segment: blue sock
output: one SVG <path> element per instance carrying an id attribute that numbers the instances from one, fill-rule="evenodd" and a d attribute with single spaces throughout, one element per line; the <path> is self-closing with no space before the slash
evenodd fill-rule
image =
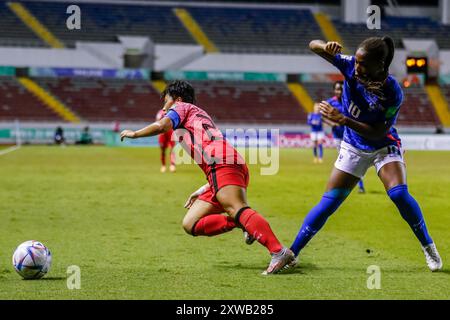
<path id="1" fill-rule="evenodd" d="M 408 190 L 407 185 L 403 184 L 402 185 L 398 185 L 392 188 L 387 192 L 392 201 L 394 202 L 404 220 L 407 222 L 422 245 L 427 245 L 433 242 L 433 241 L 429 235 L 427 229 L 421 210 L 418 204 L 414 198 L 409 194 Z"/>
<path id="2" fill-rule="evenodd" d="M 315 146 L 314 145 L 313 150 L 314 157 L 317 157 L 317 147 Z"/>
<path id="3" fill-rule="evenodd" d="M 360 179 L 358 183 L 359 189 L 364 190 L 364 184 L 362 179 Z"/>
<path id="4" fill-rule="evenodd" d="M 319 158 L 322 159 L 323 157 L 323 145 L 321 144 L 319 144 Z"/>
<path id="5" fill-rule="evenodd" d="M 310 240 L 323 226 L 330 215 L 335 212 L 348 195 L 351 190 L 347 189 L 333 189 L 324 194 L 321 200 L 308 214 L 305 218 L 296 238 L 291 247 L 291 249 L 297 257 L 301 249 L 310 241 Z"/>

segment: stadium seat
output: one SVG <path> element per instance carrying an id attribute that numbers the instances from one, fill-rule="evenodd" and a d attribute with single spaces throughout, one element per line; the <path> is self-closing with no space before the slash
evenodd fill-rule
<path id="1" fill-rule="evenodd" d="M 203 108 L 212 116 L 215 121 L 225 123 L 278 124 L 304 124 L 306 120 L 306 115 L 299 104 L 291 94 L 285 83 L 229 81 L 191 81 L 196 90 L 198 105 Z"/>
<path id="2" fill-rule="evenodd" d="M 155 117 L 157 111 L 162 105 L 159 95 L 152 87 L 149 82 L 141 80 L 74 78 L 35 78 L 34 80 L 62 101 L 84 119 L 91 121 L 111 121 L 119 119 L 123 121 L 152 121 Z M 225 81 L 191 81 L 197 91 L 197 104 L 211 114 L 215 121 L 223 123 L 285 124 L 297 124 L 306 122 L 306 115 L 293 97 L 284 83 L 272 83 Z"/>
<path id="3" fill-rule="evenodd" d="M 48 78 L 42 77 L 33 79 L 40 85 L 64 103 L 83 119 L 96 122 L 120 120 L 125 121 L 152 121 L 162 104 L 158 93 L 147 80 L 84 78 Z M 214 120 L 219 123 L 278 124 L 306 124 L 306 114 L 292 95 L 284 83 L 270 82 L 234 81 L 191 81 L 196 90 L 197 104 L 211 114 Z M 45 107 L 42 103 L 27 91 L 12 77 L 0 77 L 1 106 L 0 117 L 6 119 L 59 120 L 58 116 Z M 419 87 L 404 88 L 404 99 L 398 121 L 399 126 L 433 126 L 441 124 L 424 89 Z M 331 83 L 303 83 L 304 86 L 314 101 L 319 101 L 333 96 Z M 445 86 L 442 90 L 450 102 L 450 86 Z"/>
<path id="4" fill-rule="evenodd" d="M 70 30 L 66 28 L 66 21 L 69 15 L 66 12 L 68 3 L 42 2 L 24 2 L 24 4 L 54 35 L 65 43 L 68 47 L 73 47 L 76 41 L 104 41 L 113 42 L 117 41 L 117 35 L 149 36 L 157 43 L 195 44 L 195 42 L 173 13 L 171 7 L 167 6 L 123 5 L 125 4 L 76 3 L 80 8 L 82 13 L 81 30 Z"/>
<path id="5" fill-rule="evenodd" d="M 1 30 L 0 37 L 0 46 L 12 46 L 35 47 L 47 47 L 46 43 L 39 38 L 10 10 L 6 2 L 0 2 L 0 26 Z"/>
<path id="6" fill-rule="evenodd" d="M 320 29 L 315 20 L 310 10 L 304 9 L 267 9 L 200 7 L 191 7 L 187 9 L 192 15 L 215 45 L 223 52 L 279 53 L 309 53 L 308 44 L 311 39 L 323 38 Z"/>
<path id="7" fill-rule="evenodd" d="M 345 23 L 338 20 L 333 21 L 342 38 L 346 46 L 353 51 L 365 39 L 369 37 L 389 35 L 394 39 L 396 47 L 403 48 L 401 38 L 408 38 L 435 39 L 438 45 L 442 49 L 446 49 L 450 48 L 450 42 L 447 40 L 450 33 L 450 26 L 445 26 L 427 17 L 387 17 L 382 19 L 381 29 L 369 30 L 365 24 Z"/>
<path id="8" fill-rule="evenodd" d="M 6 77 L 2 76 L 0 79 L 0 120 L 9 120 L 42 121 L 62 121 L 62 119 L 55 113 L 48 108 L 39 100 L 22 86 L 15 77 Z"/>
<path id="9" fill-rule="evenodd" d="M 34 80 L 64 103 L 79 115 L 83 119 L 96 122 L 120 120 L 131 121 L 153 121 L 158 110 L 162 105 L 158 92 L 151 86 L 150 82 L 144 80 L 114 79 L 84 78 L 81 77 L 77 78 L 35 78 Z"/>
<path id="10" fill-rule="evenodd" d="M 447 101 L 447 103 L 450 107 L 450 85 L 448 84 L 446 85 L 442 85 L 441 88 L 442 92 L 444 95 Z"/>

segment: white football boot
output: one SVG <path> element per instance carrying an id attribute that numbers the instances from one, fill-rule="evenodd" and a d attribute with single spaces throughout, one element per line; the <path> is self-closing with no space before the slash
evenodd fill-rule
<path id="1" fill-rule="evenodd" d="M 284 272 L 290 270 L 291 270 L 296 267 L 299 261 L 299 257 L 298 256 L 294 256 L 296 257 L 289 263 L 284 266 L 282 271 Z"/>
<path id="2" fill-rule="evenodd" d="M 295 262 L 295 256 L 293 252 L 288 248 L 284 247 L 280 252 L 272 254 L 272 258 L 270 263 L 268 267 L 262 274 L 262 275 L 266 275 L 275 274 L 281 271 L 285 266 L 291 264 L 294 260 Z"/>
<path id="3" fill-rule="evenodd" d="M 434 272 L 439 270 L 443 268 L 443 263 L 441 258 L 434 243 L 434 242 L 430 244 L 422 247 L 426 260 L 428 266 L 430 270 Z"/>

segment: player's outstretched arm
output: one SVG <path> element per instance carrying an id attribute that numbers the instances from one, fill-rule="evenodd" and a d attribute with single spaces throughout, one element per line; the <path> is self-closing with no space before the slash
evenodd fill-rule
<path id="1" fill-rule="evenodd" d="M 164 118 L 149 125 L 141 129 L 136 131 L 128 130 L 123 130 L 120 135 L 121 141 L 122 141 L 126 138 L 132 139 L 151 136 L 157 135 L 172 130 L 172 122 L 169 117 L 164 117 Z"/>
<path id="2" fill-rule="evenodd" d="M 321 40 L 312 40 L 309 45 L 309 46 L 312 51 L 320 56 L 329 62 L 332 63 L 335 55 L 341 53 L 342 49 L 342 45 L 337 42 L 325 42 Z"/>
<path id="3" fill-rule="evenodd" d="M 370 140 L 378 140 L 384 138 L 390 129 L 391 125 L 386 123 L 382 123 L 368 124 L 360 122 L 345 116 L 327 102 L 323 100 L 320 104 L 319 110 L 322 116 L 327 119 L 340 125 L 346 126 L 352 129 L 357 132 L 362 136 Z"/>

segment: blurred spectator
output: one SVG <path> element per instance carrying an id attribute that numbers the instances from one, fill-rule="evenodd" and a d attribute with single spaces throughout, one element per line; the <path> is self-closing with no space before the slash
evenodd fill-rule
<path id="1" fill-rule="evenodd" d="M 120 131 L 120 123 L 119 121 L 115 121 L 113 125 L 113 132 L 119 133 Z"/>
<path id="2" fill-rule="evenodd" d="M 55 131 L 54 138 L 54 140 L 55 144 L 62 145 L 66 144 L 65 143 L 64 132 L 62 128 L 63 127 L 58 126 Z"/>
<path id="3" fill-rule="evenodd" d="M 76 141 L 76 144 L 81 144 L 85 145 L 92 144 L 93 142 L 92 135 L 91 137 L 90 131 L 88 126 L 86 126 L 83 130 L 83 131 L 81 135 L 80 140 Z"/>
<path id="4" fill-rule="evenodd" d="M 443 134 L 445 133 L 444 130 L 443 126 L 441 125 L 437 125 L 439 126 L 436 126 L 435 134 Z"/>

